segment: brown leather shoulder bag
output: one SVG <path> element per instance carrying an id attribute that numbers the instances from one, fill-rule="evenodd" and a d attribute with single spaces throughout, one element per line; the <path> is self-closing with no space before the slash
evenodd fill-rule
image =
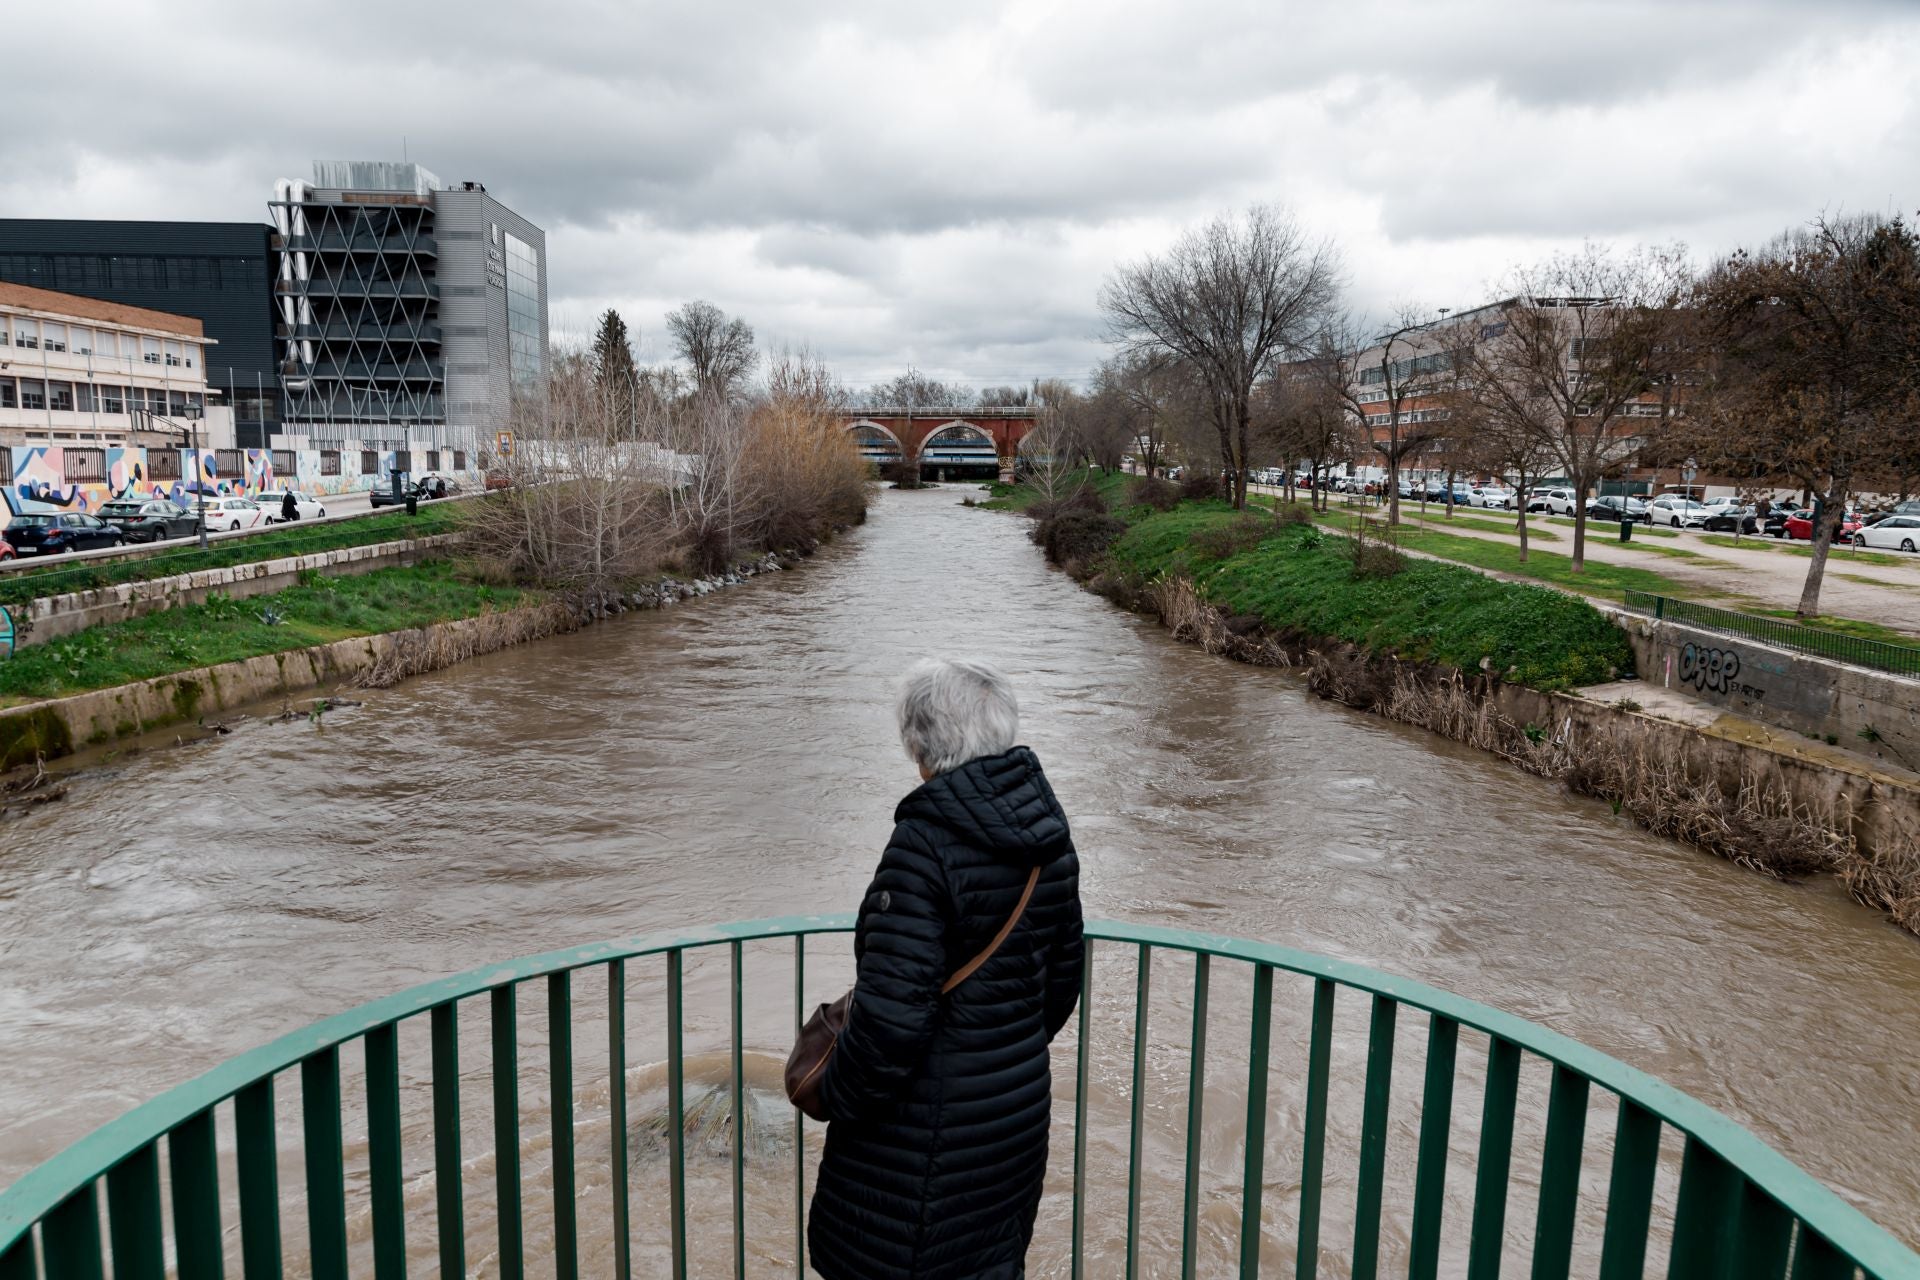
<path id="1" fill-rule="evenodd" d="M 827 1120 L 820 1092 L 821 1075 L 844 1030 L 853 1002 L 855 991 L 851 989 L 836 1001 L 818 1006 L 803 1025 L 785 1066 L 785 1088 L 790 1101 L 808 1116 L 816 1120 Z M 948 978 L 941 988 L 941 995 L 948 994 L 966 980 L 1000 949 L 1022 917 L 1041 875 L 1039 866 L 1033 867 L 1017 906 L 987 947 Z"/>

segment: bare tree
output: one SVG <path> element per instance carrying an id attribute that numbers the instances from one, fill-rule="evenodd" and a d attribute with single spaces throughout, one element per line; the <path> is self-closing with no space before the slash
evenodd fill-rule
<path id="1" fill-rule="evenodd" d="M 978 404 L 982 407 L 1023 407 L 1032 403 L 1032 390 L 1030 386 L 999 385 L 982 388 L 978 394 Z M 956 401 L 955 403 L 967 403 L 964 401 Z"/>
<path id="2" fill-rule="evenodd" d="M 1658 420 L 1679 408 L 1671 394 L 1676 377 L 1693 358 L 1683 337 L 1692 278 L 1679 246 L 1617 254 L 1592 244 L 1511 275 L 1511 296 L 1477 345 L 1478 377 L 1504 388 L 1542 431 L 1542 442 L 1576 492 L 1572 570 L 1584 568 L 1587 494 L 1604 475 L 1631 460 L 1639 444 L 1622 426 L 1638 416 Z"/>
<path id="3" fill-rule="evenodd" d="M 1704 284 L 1704 312 L 1715 347 L 1712 384 L 1713 427 L 1703 433 L 1706 454 L 1717 463 L 1739 458 L 1813 494 L 1822 515 L 1814 530 L 1813 556 L 1796 614 L 1803 620 L 1817 616 L 1828 552 L 1861 474 L 1897 461 L 1901 448 L 1912 449 L 1913 419 L 1920 403 L 1920 241 L 1901 219 L 1823 218 L 1754 252 L 1738 252 L 1715 267 Z"/>
<path id="4" fill-rule="evenodd" d="M 1435 350 L 1429 335 L 1435 323 L 1404 304 L 1388 329 L 1368 340 L 1361 325 L 1350 316 L 1333 316 L 1317 337 L 1314 367 L 1344 407 L 1358 434 L 1387 465 L 1386 491 L 1389 524 L 1399 524 L 1399 478 L 1407 461 L 1427 449 L 1439 434 L 1437 415 L 1431 407 L 1415 405 L 1436 392 L 1447 356 Z"/>
<path id="5" fill-rule="evenodd" d="M 1100 298 L 1112 338 L 1130 353 L 1168 353 L 1193 366 L 1206 385 L 1223 468 L 1233 474 L 1233 505 L 1245 507 L 1253 388 L 1277 358 L 1306 339 L 1338 291 L 1337 263 L 1331 246 L 1312 243 L 1290 213 L 1271 205 L 1254 205 L 1240 218 L 1221 216 L 1181 237 L 1169 252 L 1120 269 L 1105 284 Z"/>
<path id="6" fill-rule="evenodd" d="M 1311 485 L 1310 502 L 1317 509 L 1326 509 L 1325 477 L 1331 462 L 1345 453 L 1350 445 L 1346 409 L 1320 362 L 1323 356 L 1313 356 L 1280 365 L 1257 391 L 1255 420 L 1264 436 L 1287 469 L 1287 489 L 1291 490 L 1295 462 L 1306 462 Z"/>
<path id="7" fill-rule="evenodd" d="M 1131 450 L 1138 455 L 1149 478 L 1165 467 L 1170 444 L 1170 433 L 1183 394 L 1192 380 L 1189 370 L 1164 353 L 1119 354 L 1101 363 L 1094 376 L 1095 392 L 1114 396 L 1133 406 Z"/>
<path id="8" fill-rule="evenodd" d="M 1465 434 L 1464 453 L 1477 466 L 1502 478 L 1514 478 L 1519 561 L 1525 562 L 1529 555 L 1528 488 L 1552 464 L 1549 443 L 1555 433 L 1556 413 L 1551 403 L 1522 393 L 1522 388 L 1497 378 L 1495 369 L 1482 363 L 1483 348 L 1474 340 L 1476 335 L 1462 333 L 1454 344 L 1456 359 L 1445 395 L 1449 415 L 1457 413 L 1471 417 L 1471 430 Z"/>
<path id="9" fill-rule="evenodd" d="M 872 408 L 926 407 L 957 408 L 972 407 L 980 398 L 971 388 L 959 383 L 949 383 L 928 377 L 914 368 L 888 381 L 871 386 L 859 399 L 861 407 Z M 1030 391 L 1018 391 L 1021 398 L 1014 403 L 1025 404 Z"/>
<path id="10" fill-rule="evenodd" d="M 668 314 L 665 321 L 678 355 L 690 365 L 697 393 L 723 399 L 737 392 L 758 360 L 753 329 L 742 319 L 727 316 L 720 308 L 703 300 L 695 300 Z"/>
<path id="11" fill-rule="evenodd" d="M 1051 507 L 1073 496 L 1085 485 L 1084 448 L 1080 438 L 1078 418 L 1082 407 L 1080 394 L 1062 380 L 1042 380 L 1033 384 L 1033 399 L 1038 408 L 1034 423 L 1019 444 L 1020 466 L 1025 482 L 1038 493 L 1042 507 Z"/>

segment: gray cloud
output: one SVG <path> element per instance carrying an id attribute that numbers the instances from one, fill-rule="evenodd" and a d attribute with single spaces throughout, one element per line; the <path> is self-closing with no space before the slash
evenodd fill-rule
<path id="1" fill-rule="evenodd" d="M 1919 202 L 1920 115 L 1908 69 L 1920 54 L 1920 14 L 1894 0 L 1597 0 L 1428 4 L 1359 0 L 1311 11 L 1254 0 L 924 6 L 849 0 L 831 6 L 556 0 L 535 10 L 495 0 L 426 4 L 336 0 L 317 35 L 294 35 L 236 0 L 181 0 L 159 24 L 139 0 L 84 0 L 9 14 L 10 48 L 88 50 L 86 85 L 59 58 L 15 59 L 8 83 L 19 127 L 0 137 L 0 211 L 7 215 L 256 218 L 275 177 L 305 175 L 313 158 L 409 155 L 451 180 L 475 178 L 549 230 L 554 314 L 575 328 L 617 305 L 645 339 L 679 300 L 702 295 L 750 318 L 767 339 L 811 345 L 858 380 L 906 365 L 981 382 L 1081 372 L 1101 353 L 1095 291 L 1113 262 L 1159 247 L 1196 218 L 1255 199 L 1281 199 L 1342 246 L 1358 306 L 1404 298 L 1460 306 L 1513 263 L 1584 238 L 1683 240 L 1707 255 L 1833 207 L 1909 208 Z"/>

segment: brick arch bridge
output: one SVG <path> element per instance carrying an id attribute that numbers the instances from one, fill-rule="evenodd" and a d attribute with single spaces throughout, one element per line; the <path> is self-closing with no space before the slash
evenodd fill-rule
<path id="1" fill-rule="evenodd" d="M 958 477 L 996 472 L 1001 479 L 1011 480 L 1020 442 L 1033 428 L 1037 410 L 1030 406 L 957 409 L 930 407 L 880 408 L 851 412 L 844 416 L 845 428 L 857 434 L 863 455 L 878 465 L 917 460 L 924 478 L 943 471 Z"/>

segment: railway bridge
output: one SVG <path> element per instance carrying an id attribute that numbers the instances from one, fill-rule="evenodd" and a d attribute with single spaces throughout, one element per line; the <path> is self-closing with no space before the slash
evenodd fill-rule
<path id="1" fill-rule="evenodd" d="M 873 408 L 849 412 L 845 417 L 846 428 L 855 434 L 863 456 L 881 467 L 917 462 L 922 478 L 989 478 L 1012 479 L 1020 442 L 1033 429 L 1038 411 L 1034 406 L 976 407 L 905 406 Z"/>

